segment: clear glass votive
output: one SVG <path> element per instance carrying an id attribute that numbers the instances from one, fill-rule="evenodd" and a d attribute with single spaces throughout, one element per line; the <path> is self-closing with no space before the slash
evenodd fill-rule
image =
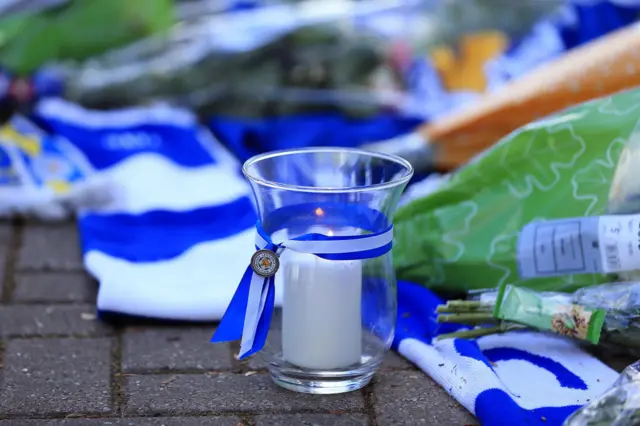
<path id="1" fill-rule="evenodd" d="M 341 393 L 361 388 L 370 381 L 393 340 L 397 308 L 395 276 L 391 251 L 377 257 L 358 260 L 329 260 L 310 254 L 285 249 L 280 258 L 280 268 L 275 277 L 277 307 L 274 311 L 266 345 L 258 355 L 264 360 L 274 381 L 281 386 L 299 392 L 323 394 Z M 390 227 L 401 193 L 413 175 L 412 165 L 399 157 L 356 149 L 332 148 L 312 148 L 272 152 L 251 158 L 244 164 L 243 171 L 251 183 L 263 228 L 273 242 L 277 243 L 309 233 L 346 237 L 382 232 Z M 283 219 L 281 211 L 287 211 Z"/>

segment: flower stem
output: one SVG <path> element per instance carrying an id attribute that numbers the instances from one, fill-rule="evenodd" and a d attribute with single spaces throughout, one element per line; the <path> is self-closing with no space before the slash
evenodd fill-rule
<path id="1" fill-rule="evenodd" d="M 475 307 L 471 308 L 462 307 L 458 306 L 441 305 L 436 308 L 436 313 L 476 313 L 474 312 L 483 313 L 490 313 L 493 311 L 493 307 L 489 306 L 485 306 L 476 308 Z"/>
<path id="2" fill-rule="evenodd" d="M 483 303 L 479 301 L 461 300 L 453 300 L 447 302 L 446 306 L 454 308 L 462 308 L 470 310 L 477 309 L 485 308 L 486 307 Z"/>
<path id="3" fill-rule="evenodd" d="M 447 323 L 470 324 L 480 324 L 495 323 L 499 320 L 494 317 L 489 311 L 485 313 L 481 312 L 479 313 L 454 313 L 447 315 L 440 315 L 436 318 L 438 323 Z"/>
<path id="4" fill-rule="evenodd" d="M 457 332 L 439 335 L 437 339 L 442 340 L 450 338 L 460 338 L 467 339 L 480 337 L 503 332 L 502 327 L 498 326 L 493 327 L 483 328 L 478 328 L 470 330 L 459 331 Z"/>
<path id="5" fill-rule="evenodd" d="M 445 339 L 454 338 L 470 339 L 489 335 L 498 334 L 513 330 L 526 328 L 525 326 L 517 325 L 519 324 L 505 323 L 503 322 L 496 326 L 492 327 L 477 328 L 470 330 L 465 330 L 451 333 L 443 334 L 438 336 L 437 340 L 441 340 Z"/>

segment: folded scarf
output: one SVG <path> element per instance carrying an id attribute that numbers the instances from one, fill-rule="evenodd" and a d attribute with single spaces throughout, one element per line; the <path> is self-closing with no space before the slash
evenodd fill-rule
<path id="1" fill-rule="evenodd" d="M 240 174 L 238 163 L 203 129 L 189 112 L 161 106 L 110 111 L 91 111 L 59 99 L 50 99 L 41 102 L 36 109 L 36 118 L 49 130 L 68 139 L 86 158 L 103 181 L 108 181 L 111 201 L 102 205 L 81 210 L 78 221 L 85 267 L 99 281 L 97 308 L 101 315 L 111 313 L 170 320 L 215 320 L 221 317 L 246 267 L 246 263 L 253 252 L 254 227 L 256 218 L 248 185 Z"/>
<path id="2" fill-rule="evenodd" d="M 561 426 L 569 415 L 604 392 L 618 377 L 617 373 L 570 340 L 559 337 L 530 332 L 511 332 L 501 335 L 487 336 L 474 340 L 450 339 L 439 341 L 434 339 L 437 335 L 454 331 L 458 326 L 451 324 L 437 324 L 435 310 L 442 301 L 427 289 L 418 285 L 401 281 L 398 285 L 398 313 L 394 348 L 438 383 L 463 406 L 477 417 L 483 426 L 511 426 L 530 425 Z"/>

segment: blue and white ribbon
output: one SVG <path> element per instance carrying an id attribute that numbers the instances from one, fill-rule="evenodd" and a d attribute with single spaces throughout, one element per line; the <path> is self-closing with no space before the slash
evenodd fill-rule
<path id="1" fill-rule="evenodd" d="M 305 226 L 307 230 L 315 225 L 347 227 L 360 229 L 368 233 L 361 235 L 339 236 L 330 236 L 317 233 L 308 233 L 282 242 L 274 243 L 260 221 L 256 224 L 256 250 L 268 250 L 278 257 L 286 250 L 310 254 L 329 260 L 358 260 L 376 258 L 389 252 L 392 248 L 393 228 L 384 215 L 378 211 L 356 204 L 336 203 L 298 205 L 281 208 L 268 215 L 265 221 L 272 233 L 293 226 Z M 241 339 L 239 358 L 243 359 L 261 350 L 265 343 L 273 313 L 275 294 L 275 274 L 268 277 L 261 276 L 249 265 L 211 341 L 215 343 Z"/>

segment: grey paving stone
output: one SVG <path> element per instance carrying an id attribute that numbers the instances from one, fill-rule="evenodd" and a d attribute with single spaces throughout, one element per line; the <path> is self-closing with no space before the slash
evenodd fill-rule
<path id="1" fill-rule="evenodd" d="M 13 296 L 13 300 L 19 302 L 95 302 L 97 286 L 85 273 L 79 272 L 46 273 L 32 272 L 23 272 L 16 275 L 16 286 Z"/>
<path id="2" fill-rule="evenodd" d="M 180 417 L 152 418 L 119 418 L 97 419 L 83 419 L 79 418 L 55 420 L 0 420 L 0 426 L 245 426 L 239 418 L 230 416 L 226 417 L 217 416 L 219 417 Z"/>
<path id="3" fill-rule="evenodd" d="M 2 299 L 3 293 L 3 289 L 5 270 L 8 258 L 9 250 L 12 240 L 12 229 L 11 225 L 6 223 L 0 222 L 0 299 Z"/>
<path id="4" fill-rule="evenodd" d="M 80 412 L 89 413 L 103 413 L 109 411 L 111 398 L 110 387 L 110 339 L 21 339 L 9 341 L 5 348 L 3 379 L 0 391 L 0 414 L 23 414 L 74 413 Z"/>
<path id="5" fill-rule="evenodd" d="M 267 369 L 267 363 L 262 357 L 260 353 L 258 353 L 241 362 L 246 362 L 246 364 L 250 370 L 260 370 Z"/>
<path id="6" fill-rule="evenodd" d="M 61 225 L 30 224 L 25 228 L 21 248 L 19 254 L 18 269 L 41 269 L 64 270 L 78 270 L 82 268 L 78 234 L 76 225 L 72 223 Z"/>
<path id="7" fill-rule="evenodd" d="M 255 418 L 256 426 L 346 426 L 367 426 L 369 423 L 366 415 L 360 414 L 297 414 L 293 415 L 270 415 L 258 416 Z"/>
<path id="8" fill-rule="evenodd" d="M 214 328 L 208 328 L 184 328 L 156 329 L 127 331 L 123 338 L 123 371 L 127 372 L 143 370 L 161 370 L 165 369 L 180 370 L 200 369 L 207 370 L 230 370 L 233 366 L 233 360 L 229 343 L 210 343 Z"/>
<path id="9" fill-rule="evenodd" d="M 389 369 L 417 369 L 414 365 L 394 351 L 389 351 L 383 360 L 380 368 Z"/>
<path id="10" fill-rule="evenodd" d="M 379 426 L 396 425 L 431 425 L 435 426 L 454 425 L 478 425 L 477 420 L 454 400 L 446 391 L 421 371 L 395 371 L 393 372 L 380 372 L 375 377 L 374 393 L 377 419 Z"/>
<path id="11" fill-rule="evenodd" d="M 12 224 L 9 222 L 5 220 L 0 220 L 0 246 L 9 246 L 13 232 L 12 229 Z"/>
<path id="12" fill-rule="evenodd" d="M 260 352 L 240 362 L 245 364 L 250 370 L 263 370 L 268 368 L 267 362 L 263 359 L 262 354 L 268 351 L 265 350 L 264 352 Z M 277 351 L 273 348 L 282 348 L 282 343 L 281 330 L 275 327 L 272 327 L 269 332 L 265 348 L 271 347 L 273 351 Z M 281 319 L 278 319 L 279 312 L 277 312 L 272 320 L 272 324 L 277 324 L 281 322 Z"/>
<path id="13" fill-rule="evenodd" d="M 0 246 L 0 301 L 4 300 L 3 299 L 4 289 L 4 281 L 5 270 L 7 255 L 7 251 L 4 247 Z"/>
<path id="14" fill-rule="evenodd" d="M 9 305 L 0 307 L 0 336 L 30 336 L 53 335 L 101 335 L 108 334 L 111 330 L 108 326 L 95 319 L 95 306 L 91 305 Z"/>
<path id="15" fill-rule="evenodd" d="M 251 411 L 288 412 L 294 410 L 310 409 L 335 410 L 362 409 L 364 400 L 358 391 L 346 394 L 325 396 L 300 394 L 285 390 L 272 383 L 270 377 L 265 374 L 249 375 L 222 373 L 216 374 L 129 376 L 126 381 L 126 395 L 125 412 L 150 414 L 161 413 L 177 414 L 186 412 L 193 413 L 214 411 L 218 412 Z"/>

